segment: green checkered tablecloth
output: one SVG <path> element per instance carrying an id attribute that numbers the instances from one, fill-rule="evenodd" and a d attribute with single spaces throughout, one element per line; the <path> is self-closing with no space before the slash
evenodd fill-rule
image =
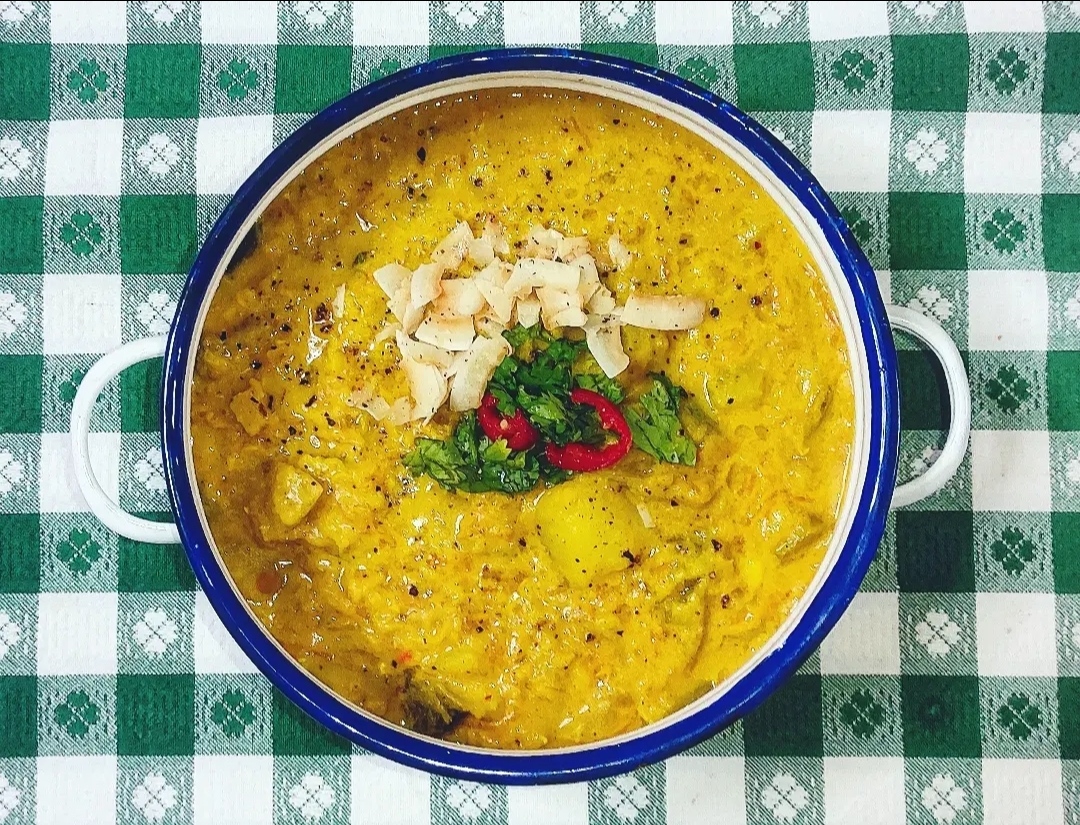
<path id="1" fill-rule="evenodd" d="M 842 3 L 448 2 L 53 3 L 0 0 L 0 823 L 476 823 L 928 823 L 1058 823 L 1080 819 L 1080 3 Z M 683 756 L 612 780 L 548 789 L 509 789 L 448 780 L 401 768 L 321 731 L 282 698 L 229 641 L 195 583 L 180 549 L 119 540 L 90 516 L 73 479 L 67 425 L 76 386 L 96 356 L 134 338 L 165 332 L 193 252 L 236 186 L 270 148 L 320 107 L 362 84 L 430 57 L 486 44 L 577 44 L 658 65 L 728 97 L 772 129 L 820 176 L 876 266 L 885 296 L 937 318 L 964 351 L 972 379 L 975 433 L 960 475 L 934 498 L 890 516 L 886 539 L 858 598 L 819 652 L 761 711 Z M 99 476 L 127 508 L 143 513 L 167 511 L 157 430 L 158 363 L 128 371 L 99 401 L 91 439 Z M 932 361 L 907 339 L 901 345 L 903 474 L 919 473 L 933 457 L 947 414 Z"/>

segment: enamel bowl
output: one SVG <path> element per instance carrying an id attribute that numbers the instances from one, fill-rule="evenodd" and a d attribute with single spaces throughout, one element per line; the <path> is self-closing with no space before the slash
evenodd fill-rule
<path id="1" fill-rule="evenodd" d="M 318 114 L 290 136 L 247 179 L 213 227 L 189 274 L 168 337 L 135 341 L 102 358 L 87 374 L 74 404 L 72 430 L 78 480 L 92 510 L 115 532 L 144 542 L 181 542 L 208 600 L 235 641 L 275 686 L 320 723 L 366 748 L 412 766 L 462 778 L 520 784 L 584 780 L 623 772 L 684 750 L 755 708 L 818 646 L 854 596 L 883 534 L 888 507 L 911 503 L 935 491 L 953 475 L 967 449 L 971 403 L 964 368 L 954 344 L 936 324 L 906 308 L 885 308 L 871 267 L 829 198 L 805 167 L 766 129 L 725 101 L 668 73 L 622 60 L 566 50 L 516 49 L 474 53 L 431 62 L 399 73 L 357 91 Z M 496 751 L 451 744 L 396 727 L 341 698 L 300 667 L 263 629 L 235 588 L 218 555 L 198 497 L 191 456 L 189 397 L 196 350 L 206 312 L 228 261 L 263 209 L 311 160 L 348 135 L 385 116 L 433 98 L 502 86 L 540 86 L 587 92 L 634 104 L 694 131 L 734 158 L 780 205 L 805 240 L 831 291 L 846 338 L 855 392 L 855 438 L 850 475 L 838 524 L 824 561 L 806 593 L 768 644 L 723 684 L 664 720 L 621 736 L 590 745 L 533 752 Z M 103 386 L 127 365 L 164 354 L 162 448 L 175 525 L 143 521 L 123 512 L 104 494 L 91 469 L 88 441 L 90 410 Z M 951 395 L 952 427 L 944 448 L 934 465 L 915 482 L 896 486 L 899 431 L 897 365 L 890 325 L 901 327 L 922 339 L 942 361 Z"/>

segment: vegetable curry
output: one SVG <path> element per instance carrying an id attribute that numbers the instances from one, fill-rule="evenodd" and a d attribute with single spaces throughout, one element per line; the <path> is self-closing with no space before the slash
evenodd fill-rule
<path id="1" fill-rule="evenodd" d="M 194 462 L 207 521 L 225 564 L 256 615 L 294 658 L 331 688 L 376 715 L 426 734 L 493 748 L 546 748 L 593 742 L 659 720 L 722 682 L 768 641 L 814 577 L 835 526 L 853 441 L 854 402 L 845 340 L 826 286 L 803 242 L 778 207 L 732 159 L 686 129 L 628 105 L 582 94 L 540 89 L 503 90 L 430 102 L 364 128 L 320 156 L 271 203 L 230 264 L 209 309 L 199 346 L 191 403 Z M 390 261 L 417 268 L 456 224 L 498 220 L 516 256 L 533 226 L 589 238 L 601 279 L 616 297 L 684 295 L 707 302 L 700 325 L 675 331 L 622 327 L 629 367 L 615 378 L 578 379 L 562 407 L 589 417 L 607 458 L 542 468 L 521 484 L 440 481 L 438 453 L 466 427 L 466 440 L 507 433 L 472 455 L 500 462 L 551 427 L 514 409 L 514 393 L 500 395 L 498 371 L 478 413 L 448 411 L 405 423 L 374 419 L 354 403 L 358 390 L 395 402 L 409 394 L 386 297 L 372 274 Z M 579 353 L 580 330 L 543 334 Z M 630 253 L 619 266 L 604 242 L 616 233 Z"/>

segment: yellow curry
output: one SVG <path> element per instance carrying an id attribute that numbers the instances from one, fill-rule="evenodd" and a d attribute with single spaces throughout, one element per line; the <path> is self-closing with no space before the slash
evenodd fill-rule
<path id="1" fill-rule="evenodd" d="M 686 129 L 625 104 L 574 93 L 524 88 L 434 101 L 365 127 L 318 158 L 271 203 L 225 275 L 207 315 L 196 366 L 191 413 L 197 479 L 210 529 L 236 584 L 267 629 L 303 666 L 341 695 L 391 722 L 463 743 L 496 748 L 548 748 L 596 741 L 657 721 L 722 682 L 769 640 L 815 575 L 835 525 L 851 450 L 854 404 L 844 337 L 825 283 L 781 209 L 730 159 Z M 477 224 L 491 215 L 517 240 L 539 225 L 592 239 L 602 279 L 622 304 L 629 295 L 699 295 L 709 306 L 701 325 L 686 331 L 622 330 L 630 367 L 617 378 L 631 397 L 658 371 L 687 392 L 680 421 L 697 448 L 695 465 L 660 463 L 636 448 L 613 467 L 519 494 L 455 492 L 408 472 L 402 461 L 419 437 L 446 438 L 459 415 L 443 408 L 432 420 L 397 425 L 363 414 L 348 398 L 363 386 L 391 402 L 407 395 L 385 300 L 372 272 L 390 261 L 418 267 L 459 220 Z M 628 266 L 615 268 L 603 242 L 615 232 L 634 254 Z"/>

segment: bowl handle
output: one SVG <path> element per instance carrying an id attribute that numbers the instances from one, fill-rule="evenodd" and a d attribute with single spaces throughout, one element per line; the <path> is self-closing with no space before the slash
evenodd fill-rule
<path id="1" fill-rule="evenodd" d="M 90 459 L 89 438 L 92 409 L 105 385 L 127 368 L 137 363 L 164 355 L 167 338 L 163 336 L 132 341 L 101 357 L 87 372 L 79 387 L 73 402 L 70 427 L 76 479 L 92 513 L 105 525 L 118 534 L 132 540 L 156 544 L 176 544 L 181 540 L 175 524 L 151 521 L 129 514 L 109 498 L 96 478 Z"/>
<path id="2" fill-rule="evenodd" d="M 891 507 L 901 507 L 921 500 L 939 491 L 954 475 L 966 456 L 971 428 L 971 395 L 966 370 L 960 354 L 954 342 L 941 326 L 926 316 L 903 306 L 887 306 L 887 312 L 891 325 L 913 335 L 929 347 L 941 364 L 945 374 L 949 396 L 950 414 L 949 432 L 940 454 L 930 467 L 920 476 L 895 488 Z"/>

